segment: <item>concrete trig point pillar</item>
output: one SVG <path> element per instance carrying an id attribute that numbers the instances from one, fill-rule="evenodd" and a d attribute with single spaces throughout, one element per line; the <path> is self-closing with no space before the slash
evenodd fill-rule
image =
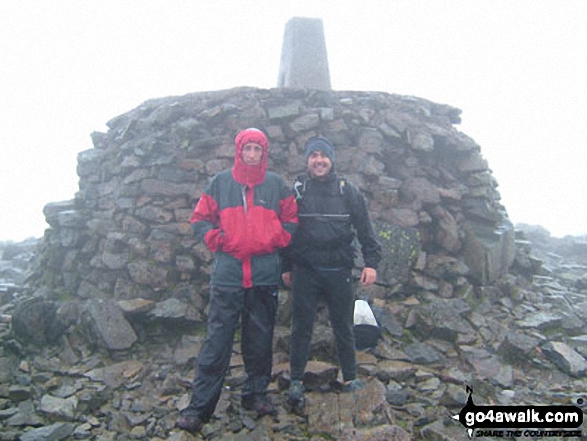
<path id="1" fill-rule="evenodd" d="M 282 48 L 278 82 L 278 87 L 330 90 L 331 86 L 324 33 L 322 19 L 293 17 L 286 24 Z"/>

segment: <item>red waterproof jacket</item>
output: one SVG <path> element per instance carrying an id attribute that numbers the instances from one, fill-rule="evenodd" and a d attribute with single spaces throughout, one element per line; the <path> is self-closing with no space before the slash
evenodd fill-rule
<path id="1" fill-rule="evenodd" d="M 281 278 L 281 261 L 279 250 L 287 246 L 297 225 L 297 206 L 293 193 L 278 174 L 266 172 L 267 156 L 267 143 L 262 144 L 263 139 L 254 140 L 264 148 L 264 152 L 261 164 L 254 167 L 244 164 L 241 155 L 242 146 L 251 139 L 243 139 L 237 137 L 236 144 L 235 165 L 232 170 L 227 170 L 215 176 L 205 190 L 196 206 L 191 219 L 192 228 L 196 236 L 205 242 L 207 246 L 214 254 L 214 259 L 210 283 L 220 285 L 241 286 L 245 288 L 263 285 L 278 285 Z"/>

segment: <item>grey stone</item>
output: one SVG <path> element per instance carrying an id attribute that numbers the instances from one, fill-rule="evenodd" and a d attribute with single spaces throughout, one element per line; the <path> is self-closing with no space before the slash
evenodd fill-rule
<path id="1" fill-rule="evenodd" d="M 467 402 L 468 395 L 463 387 L 452 384 L 448 384 L 442 395 L 439 402 L 443 405 L 450 408 L 462 406 L 463 408 Z"/>
<path id="2" fill-rule="evenodd" d="M 8 395 L 12 401 L 17 402 L 23 402 L 31 399 L 33 394 L 30 385 L 14 384 L 9 387 L 8 391 Z"/>
<path id="3" fill-rule="evenodd" d="M 379 326 L 385 331 L 391 335 L 395 337 L 401 337 L 403 332 L 403 328 L 401 324 L 397 318 L 388 310 L 384 308 L 373 305 L 371 308 Z"/>
<path id="4" fill-rule="evenodd" d="M 301 107 L 299 103 L 294 102 L 286 105 L 280 106 L 272 107 L 268 109 L 268 115 L 271 120 L 287 118 L 299 116 L 301 113 Z"/>
<path id="5" fill-rule="evenodd" d="M 565 343 L 552 341 L 546 343 L 541 346 L 542 350 L 555 365 L 564 372 L 574 377 L 583 377 L 587 372 L 587 361 L 580 355 Z"/>
<path id="6" fill-rule="evenodd" d="M 514 362 L 520 362 L 529 361 L 534 354 L 537 348 L 539 343 L 538 339 L 517 331 L 513 331 L 507 333 L 504 339 L 499 346 L 498 351 L 505 359 Z"/>
<path id="7" fill-rule="evenodd" d="M 112 350 L 122 350 L 129 349 L 136 342 L 138 338 L 133 328 L 125 318 L 119 306 L 113 300 L 100 299 L 98 300 L 92 300 L 87 302 L 81 316 L 84 327 L 84 332 L 90 342 L 100 347 Z"/>
<path id="8" fill-rule="evenodd" d="M 400 189 L 400 194 L 403 200 L 411 204 L 414 209 L 420 209 L 424 203 L 436 204 L 440 202 L 440 194 L 437 188 L 433 185 L 425 178 L 411 178 L 404 181 Z"/>
<path id="9" fill-rule="evenodd" d="M 416 370 L 415 366 L 410 363 L 400 361 L 386 360 L 378 363 L 377 366 L 377 370 L 376 374 L 377 378 L 384 382 L 388 382 L 390 380 L 400 383 L 413 376 Z"/>
<path id="10" fill-rule="evenodd" d="M 378 239 L 382 246 L 382 261 L 378 269 L 378 278 L 379 282 L 389 285 L 407 281 L 410 274 L 410 270 L 415 264 L 420 251 L 420 237 L 416 229 L 400 227 L 396 225 L 378 221 L 373 223 Z M 361 262 L 357 261 L 357 266 L 361 267 Z"/>
<path id="11" fill-rule="evenodd" d="M 441 207 L 436 207 L 433 211 L 433 216 L 437 222 L 437 226 L 435 234 L 435 242 L 440 246 L 450 252 L 455 253 L 459 251 L 462 245 L 460 238 L 458 223 L 452 214 L 447 210 Z"/>
<path id="12" fill-rule="evenodd" d="M 379 130 L 387 137 L 397 141 L 401 140 L 401 134 L 392 127 L 386 123 L 383 123 L 379 126 Z"/>
<path id="13" fill-rule="evenodd" d="M 44 425 L 43 419 L 34 412 L 32 401 L 28 401 L 18 404 L 18 411 L 7 419 L 3 424 L 7 427 L 39 427 Z"/>
<path id="14" fill-rule="evenodd" d="M 63 228 L 82 228 L 85 224 L 85 217 L 80 211 L 76 210 L 68 210 L 59 212 L 57 216 L 58 225 Z"/>
<path id="15" fill-rule="evenodd" d="M 310 391 L 330 388 L 330 384 L 336 380 L 339 371 L 337 367 L 327 363 L 315 361 L 310 361 L 307 365 L 303 380 L 306 390 Z"/>
<path id="16" fill-rule="evenodd" d="M 70 211 L 74 209 L 75 205 L 75 200 L 66 200 L 68 201 L 53 202 L 49 203 L 44 206 L 43 211 L 46 220 L 48 224 L 54 227 L 58 226 L 58 216 L 60 212 Z"/>
<path id="17" fill-rule="evenodd" d="M 518 322 L 519 328 L 535 328 L 541 330 L 545 330 L 560 327 L 562 323 L 562 318 L 561 316 L 545 312 L 539 312 L 527 316 L 523 321 Z"/>
<path id="18" fill-rule="evenodd" d="M 417 133 L 410 136 L 410 145 L 413 149 L 417 151 L 432 152 L 434 149 L 434 140 L 432 136 L 426 133 Z"/>
<path id="19" fill-rule="evenodd" d="M 488 169 L 488 164 L 486 160 L 482 158 L 481 154 L 475 152 L 460 160 L 457 165 L 458 169 L 462 172 L 469 172 L 467 173 L 476 172 L 482 172 Z"/>
<path id="20" fill-rule="evenodd" d="M 476 223 L 468 223 L 463 229 L 465 238 L 464 243 L 464 260 L 471 271 L 471 276 L 479 283 L 484 285 L 494 281 L 506 274 L 513 262 L 515 257 L 514 230 L 513 225 L 508 221 L 504 220 L 503 224 L 498 228 L 490 227 Z"/>
<path id="21" fill-rule="evenodd" d="M 55 441 L 68 439 L 69 436 L 73 433 L 75 426 L 70 423 L 57 422 L 50 425 L 31 430 L 21 435 L 19 439 L 21 441 Z"/>
<path id="22" fill-rule="evenodd" d="M 124 383 L 131 380 L 142 372 L 145 366 L 144 363 L 137 361 L 125 361 L 102 367 L 96 368 L 84 373 L 84 376 L 94 381 L 101 382 L 105 384 L 109 389 L 114 390 Z"/>
<path id="23" fill-rule="evenodd" d="M 197 312 L 192 306 L 174 298 L 156 303 L 153 309 L 149 311 L 148 315 L 157 319 L 176 319 L 179 323 L 179 319 L 191 322 L 197 322 L 201 321 L 201 318 Z"/>
<path id="24" fill-rule="evenodd" d="M 12 328 L 16 338 L 23 342 L 41 346 L 48 343 L 55 343 L 66 329 L 66 325 L 57 319 L 58 304 L 52 301 L 35 298 L 30 298 L 16 306 L 12 319 Z"/>
<path id="25" fill-rule="evenodd" d="M 193 191 L 193 184 L 181 184 L 175 183 L 152 179 L 145 179 L 141 181 L 140 189 L 147 195 L 152 196 L 160 196 L 175 197 L 180 196 L 189 197 Z"/>
<path id="26" fill-rule="evenodd" d="M 360 169 L 362 173 L 368 176 L 379 176 L 383 173 L 385 166 L 384 164 L 371 155 L 367 156 Z"/>
<path id="27" fill-rule="evenodd" d="M 77 411 L 78 400 L 76 396 L 65 398 L 55 397 L 47 394 L 42 397 L 38 410 L 52 417 L 69 420 L 73 420 Z"/>
<path id="28" fill-rule="evenodd" d="M 396 406 L 403 406 L 406 402 L 408 398 L 407 392 L 400 387 L 390 387 L 388 384 L 386 392 L 386 401 L 390 404 Z"/>
<path id="29" fill-rule="evenodd" d="M 310 130 L 319 126 L 320 124 L 320 117 L 316 114 L 309 114 L 300 117 L 291 122 L 289 126 L 295 132 L 301 132 L 305 131 Z"/>
<path id="30" fill-rule="evenodd" d="M 415 364 L 432 364 L 437 362 L 441 360 L 441 358 L 434 348 L 429 345 L 422 343 L 412 343 L 405 346 L 403 351 L 410 357 L 410 361 Z"/>
<path id="31" fill-rule="evenodd" d="M 406 208 L 391 208 L 386 212 L 381 215 L 382 219 L 392 224 L 403 227 L 416 227 L 420 222 L 418 215 L 414 210 Z"/>
<path id="32" fill-rule="evenodd" d="M 91 219 L 87 221 L 87 226 L 89 230 L 93 233 L 97 234 L 99 236 L 107 236 L 111 232 L 117 231 L 117 225 L 113 222 L 109 220 L 103 219 L 98 219 L 94 218 L 96 219 Z"/>
<path id="33" fill-rule="evenodd" d="M 412 316 L 409 320 L 409 328 L 411 329 L 423 338 L 427 338 L 430 336 L 440 339 L 452 342 L 456 342 L 460 334 L 469 335 L 473 335 L 474 331 L 469 322 L 459 315 L 464 312 L 465 314 L 466 310 L 459 311 L 458 304 L 450 300 L 435 299 L 428 304 L 416 307 L 412 312 Z"/>
<path id="34" fill-rule="evenodd" d="M 8 383 L 13 376 L 18 363 L 17 357 L 7 355 L 0 357 L 0 383 Z"/>
<path id="35" fill-rule="evenodd" d="M 160 207 L 151 206 L 147 206 L 136 210 L 135 214 L 139 219 L 154 223 L 168 223 L 173 220 L 173 213 Z"/>
<path id="36" fill-rule="evenodd" d="M 168 270 L 157 265 L 153 262 L 144 260 L 145 261 L 135 261 L 128 264 L 128 268 L 131 279 L 138 284 L 150 285 L 156 288 L 162 288 L 167 285 Z"/>

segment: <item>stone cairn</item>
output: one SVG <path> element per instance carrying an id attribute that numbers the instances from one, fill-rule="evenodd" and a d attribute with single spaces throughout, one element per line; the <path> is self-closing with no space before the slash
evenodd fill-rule
<path id="1" fill-rule="evenodd" d="M 513 228 L 500 202 L 496 184 L 476 142 L 453 128 L 459 121 L 460 110 L 421 99 L 374 92 L 335 92 L 331 90 L 322 20 L 294 18 L 287 23 L 284 35 L 278 89 L 268 90 L 245 88 L 153 100 L 108 122 L 109 132 L 92 134 L 94 148 L 78 154 L 79 191 L 74 200 L 46 205 L 45 218 L 51 227 L 46 233 L 45 249 L 32 285 L 54 289 L 73 299 L 110 300 L 167 302 L 167 308 L 184 310 L 183 301 L 189 306 L 190 319 L 200 320 L 206 304 L 206 289 L 211 257 L 209 252 L 191 237 L 189 219 L 196 200 L 210 178 L 233 163 L 235 133 L 252 125 L 266 131 L 271 143 L 270 167 L 291 181 L 304 170 L 303 145 L 310 136 L 325 135 L 337 145 L 336 170 L 364 191 L 386 253 L 378 275 L 382 292 L 364 294 L 386 297 L 401 289 L 405 294 L 425 290 L 446 298 L 492 282 L 507 273 L 515 254 Z M 124 345 L 132 345 L 134 338 L 126 339 Z"/>
<path id="2" fill-rule="evenodd" d="M 70 201 L 47 204 L 44 211 L 50 227 L 46 232 L 44 257 L 35 274 L 37 285 L 59 290 L 71 298 L 129 300 L 140 298 L 155 301 L 176 299 L 188 302 L 202 313 L 206 298 L 202 289 L 209 275 L 210 255 L 191 235 L 189 219 L 197 198 L 212 176 L 233 164 L 234 136 L 241 128 L 254 126 L 266 131 L 270 140 L 269 168 L 283 175 L 290 182 L 304 171 L 303 145 L 310 136 L 325 135 L 336 144 L 336 170 L 363 190 L 386 252 L 379 279 L 384 291 L 412 293 L 425 290 L 446 298 L 492 282 L 506 273 L 514 258 L 513 229 L 499 201 L 497 185 L 476 143 L 452 127 L 459 119 L 459 110 L 420 99 L 382 93 L 245 88 L 153 100 L 108 122 L 109 133 L 93 133 L 94 148 L 78 154 L 79 193 Z"/>
<path id="3" fill-rule="evenodd" d="M 0 433 L 2 439 L 189 440 L 196 438 L 173 429 L 178 410 L 186 405 L 197 352 L 204 338 L 211 253 L 191 235 L 189 220 L 197 199 L 213 175 L 233 165 L 235 135 L 243 128 L 258 127 L 270 140 L 269 169 L 283 175 L 290 183 L 305 170 L 303 146 L 310 136 L 327 136 L 336 146 L 336 170 L 364 192 L 384 254 L 376 287 L 358 290 L 358 296 L 369 301 L 384 335 L 376 347 L 358 353 L 359 374 L 368 381 L 365 390 L 352 394 L 338 394 L 339 372 L 327 318 L 322 311 L 316 324 L 307 379 L 308 415 L 296 416 L 286 411 L 282 390 L 288 385 L 289 291 L 281 289 L 271 394 L 279 409 L 278 417 L 255 420 L 241 408 L 236 394 L 223 394 L 213 421 L 205 426 L 202 436 L 208 439 L 300 440 L 305 439 L 466 439 L 466 430 L 451 418 L 466 402 L 465 384 L 474 387 L 477 403 L 568 404 L 585 385 L 587 345 L 584 334 L 587 282 L 574 274 L 586 267 L 573 267 L 560 274 L 543 267 L 523 237 L 517 237 L 500 200 L 496 182 L 477 144 L 454 127 L 460 122 L 460 109 L 418 98 L 378 92 L 331 91 L 327 70 L 321 70 L 320 88 L 290 87 L 293 76 L 281 73 L 282 87 L 274 89 L 241 88 L 155 99 L 109 121 L 107 133 L 92 133 L 93 148 L 78 154 L 79 189 L 73 200 L 46 204 L 44 213 L 49 226 L 37 249 L 24 284 L 26 290 L 12 302 L 0 306 Z M 237 344 L 226 386 L 237 391 L 245 375 Z M 283 41 L 287 45 L 299 22 L 293 21 Z M 291 54 L 282 58 L 282 66 L 296 58 Z"/>

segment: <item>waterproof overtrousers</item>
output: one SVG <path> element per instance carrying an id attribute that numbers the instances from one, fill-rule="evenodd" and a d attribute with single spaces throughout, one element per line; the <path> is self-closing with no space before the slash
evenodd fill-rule
<path id="1" fill-rule="evenodd" d="M 319 300 L 323 299 L 327 306 L 331 324 L 334 333 L 338 355 L 344 380 L 348 381 L 356 378 L 356 366 L 355 343 L 353 331 L 353 320 L 355 296 L 351 273 L 351 269 L 316 269 L 294 264 L 293 275 L 293 284 L 292 331 L 290 351 L 291 380 L 302 380 L 309 355 L 309 349 Z"/>
<path id="2" fill-rule="evenodd" d="M 196 373 L 190 403 L 183 413 L 194 414 L 207 422 L 213 413 L 221 394 L 223 382 L 229 368 L 235 335 L 240 321 L 241 325 L 241 347 L 247 378 L 243 387 L 243 398 L 251 398 L 254 394 L 264 395 L 270 381 L 272 366 L 272 344 L 277 304 L 277 286 L 260 286 L 247 289 L 230 286 L 212 285 L 207 328 L 207 337 L 198 356 Z"/>

